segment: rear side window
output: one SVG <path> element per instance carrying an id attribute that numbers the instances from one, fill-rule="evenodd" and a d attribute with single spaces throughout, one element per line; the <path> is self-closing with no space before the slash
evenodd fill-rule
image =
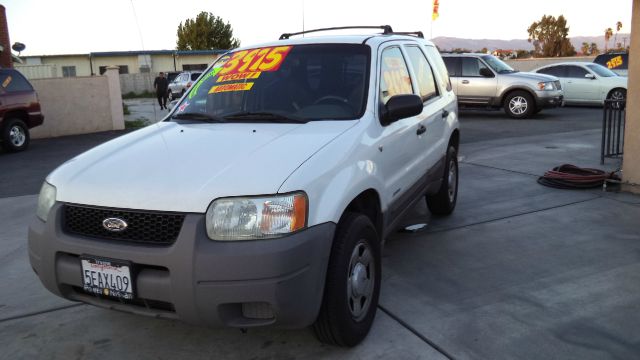
<path id="1" fill-rule="evenodd" d="M 425 56 L 417 46 L 408 46 L 406 49 L 410 61 L 417 81 L 419 93 L 423 101 L 428 101 L 427 100 L 437 96 L 436 84 L 432 69 Z"/>
<path id="2" fill-rule="evenodd" d="M 0 85 L 5 91 L 10 92 L 33 91 L 33 89 L 29 82 L 18 72 L 14 70 L 0 70 Z"/>
<path id="3" fill-rule="evenodd" d="M 202 74 L 200 73 L 192 73 L 191 76 L 191 80 L 193 81 L 197 80 L 197 78 Z"/>
<path id="4" fill-rule="evenodd" d="M 485 64 L 476 58 L 464 57 L 462 59 L 462 77 L 483 77 L 480 73 L 480 69 L 485 68 L 489 69 Z"/>
<path id="5" fill-rule="evenodd" d="M 439 73 L 442 80 L 446 85 L 446 91 L 451 91 L 452 89 L 448 70 L 440 54 L 437 49 L 433 46 L 425 46 L 425 48 L 429 57 L 433 61 L 432 65 L 437 72 Z"/>
<path id="6" fill-rule="evenodd" d="M 550 75 L 558 77 L 567 77 L 566 72 L 566 67 L 564 66 L 552 66 L 536 71 L 539 73 Z"/>
<path id="7" fill-rule="evenodd" d="M 460 76 L 460 58 L 454 57 L 443 57 L 443 60 L 446 66 L 448 72 L 450 76 L 456 77 Z"/>
<path id="8" fill-rule="evenodd" d="M 385 105 L 391 96 L 402 94 L 413 94 L 413 90 L 407 66 L 404 58 L 399 48 L 397 47 L 384 49 L 381 59 L 380 96 L 381 102 Z"/>

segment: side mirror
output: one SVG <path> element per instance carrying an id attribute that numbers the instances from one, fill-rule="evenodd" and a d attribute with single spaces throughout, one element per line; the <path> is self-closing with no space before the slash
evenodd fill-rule
<path id="1" fill-rule="evenodd" d="M 487 68 L 481 68 L 480 71 L 479 70 L 481 76 L 489 78 L 493 78 L 495 76 L 492 71 Z"/>
<path id="2" fill-rule="evenodd" d="M 383 125 L 387 125 L 404 118 L 419 115 L 423 109 L 423 104 L 422 100 L 418 95 L 410 94 L 405 94 L 403 95 L 398 95 L 392 96 L 382 108 L 382 112 L 381 121 Z"/>
<path id="3" fill-rule="evenodd" d="M 588 74 L 585 74 L 585 78 L 593 80 L 595 80 L 596 77 L 594 77 L 596 76 L 590 73 L 586 73 Z"/>

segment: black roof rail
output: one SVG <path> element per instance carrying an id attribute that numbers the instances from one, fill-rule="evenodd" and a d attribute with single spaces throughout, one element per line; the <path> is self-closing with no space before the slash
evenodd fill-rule
<path id="1" fill-rule="evenodd" d="M 392 29 L 390 25 L 383 25 L 379 26 L 354 26 L 336 27 L 324 28 L 308 30 L 300 32 L 292 33 L 284 33 L 280 36 L 279 40 L 283 40 L 288 39 L 292 36 L 305 34 L 315 32 L 335 30 L 354 29 L 382 29 L 384 34 L 394 34 Z"/>
<path id="2" fill-rule="evenodd" d="M 424 35 L 422 31 L 415 31 L 411 32 L 392 32 L 392 34 L 397 35 L 404 35 L 415 36 L 419 38 L 424 38 Z"/>

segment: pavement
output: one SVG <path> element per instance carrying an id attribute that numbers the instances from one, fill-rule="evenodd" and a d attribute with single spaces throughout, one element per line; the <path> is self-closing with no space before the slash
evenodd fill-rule
<path id="1" fill-rule="evenodd" d="M 124 116 L 125 122 L 138 121 L 142 120 L 147 124 L 151 124 L 160 121 L 168 114 L 168 110 L 161 110 L 156 98 L 135 98 L 133 99 L 127 99 L 123 100 L 124 104 L 128 107 L 130 114 Z M 167 101 L 167 105 L 169 105 L 169 101 Z"/>
<path id="2" fill-rule="evenodd" d="M 404 220 L 405 225 L 425 222 L 428 226 L 416 233 L 397 232 L 389 236 L 383 254 L 383 275 L 380 304 L 372 331 L 362 344 L 350 350 L 318 344 L 310 330 L 255 329 L 244 334 L 234 329 L 204 329 L 180 323 L 119 313 L 63 300 L 47 293 L 29 267 L 26 246 L 26 227 L 34 215 L 37 187 L 20 179 L 39 172 L 14 166 L 18 178 L 0 174 L 0 274 L 0 358 L 153 359 L 189 358 L 262 359 L 388 359 L 631 359 L 640 357 L 640 196 L 600 190 L 558 190 L 537 185 L 536 178 L 546 170 L 563 163 L 614 170 L 621 165 L 615 158 L 599 166 L 600 109 L 563 107 L 531 120 L 510 120 L 497 113 L 471 112 L 461 113 L 460 186 L 458 205 L 452 216 L 433 219 L 422 202 Z M 38 168 L 58 164 L 67 153 L 54 144 L 63 141 L 68 152 L 81 151 L 88 142 L 100 143 L 100 135 L 34 141 L 30 157 L 47 149 L 59 151 Z M 0 154 L 0 170 L 13 163 L 15 154 Z"/>

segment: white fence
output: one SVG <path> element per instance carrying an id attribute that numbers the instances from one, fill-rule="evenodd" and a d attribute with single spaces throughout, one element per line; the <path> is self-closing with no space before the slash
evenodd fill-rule
<path id="1" fill-rule="evenodd" d="M 56 66 L 47 64 L 33 65 L 26 65 L 14 64 L 15 68 L 19 71 L 26 77 L 31 80 L 31 79 L 35 79 L 52 78 L 58 77 L 57 70 Z"/>

